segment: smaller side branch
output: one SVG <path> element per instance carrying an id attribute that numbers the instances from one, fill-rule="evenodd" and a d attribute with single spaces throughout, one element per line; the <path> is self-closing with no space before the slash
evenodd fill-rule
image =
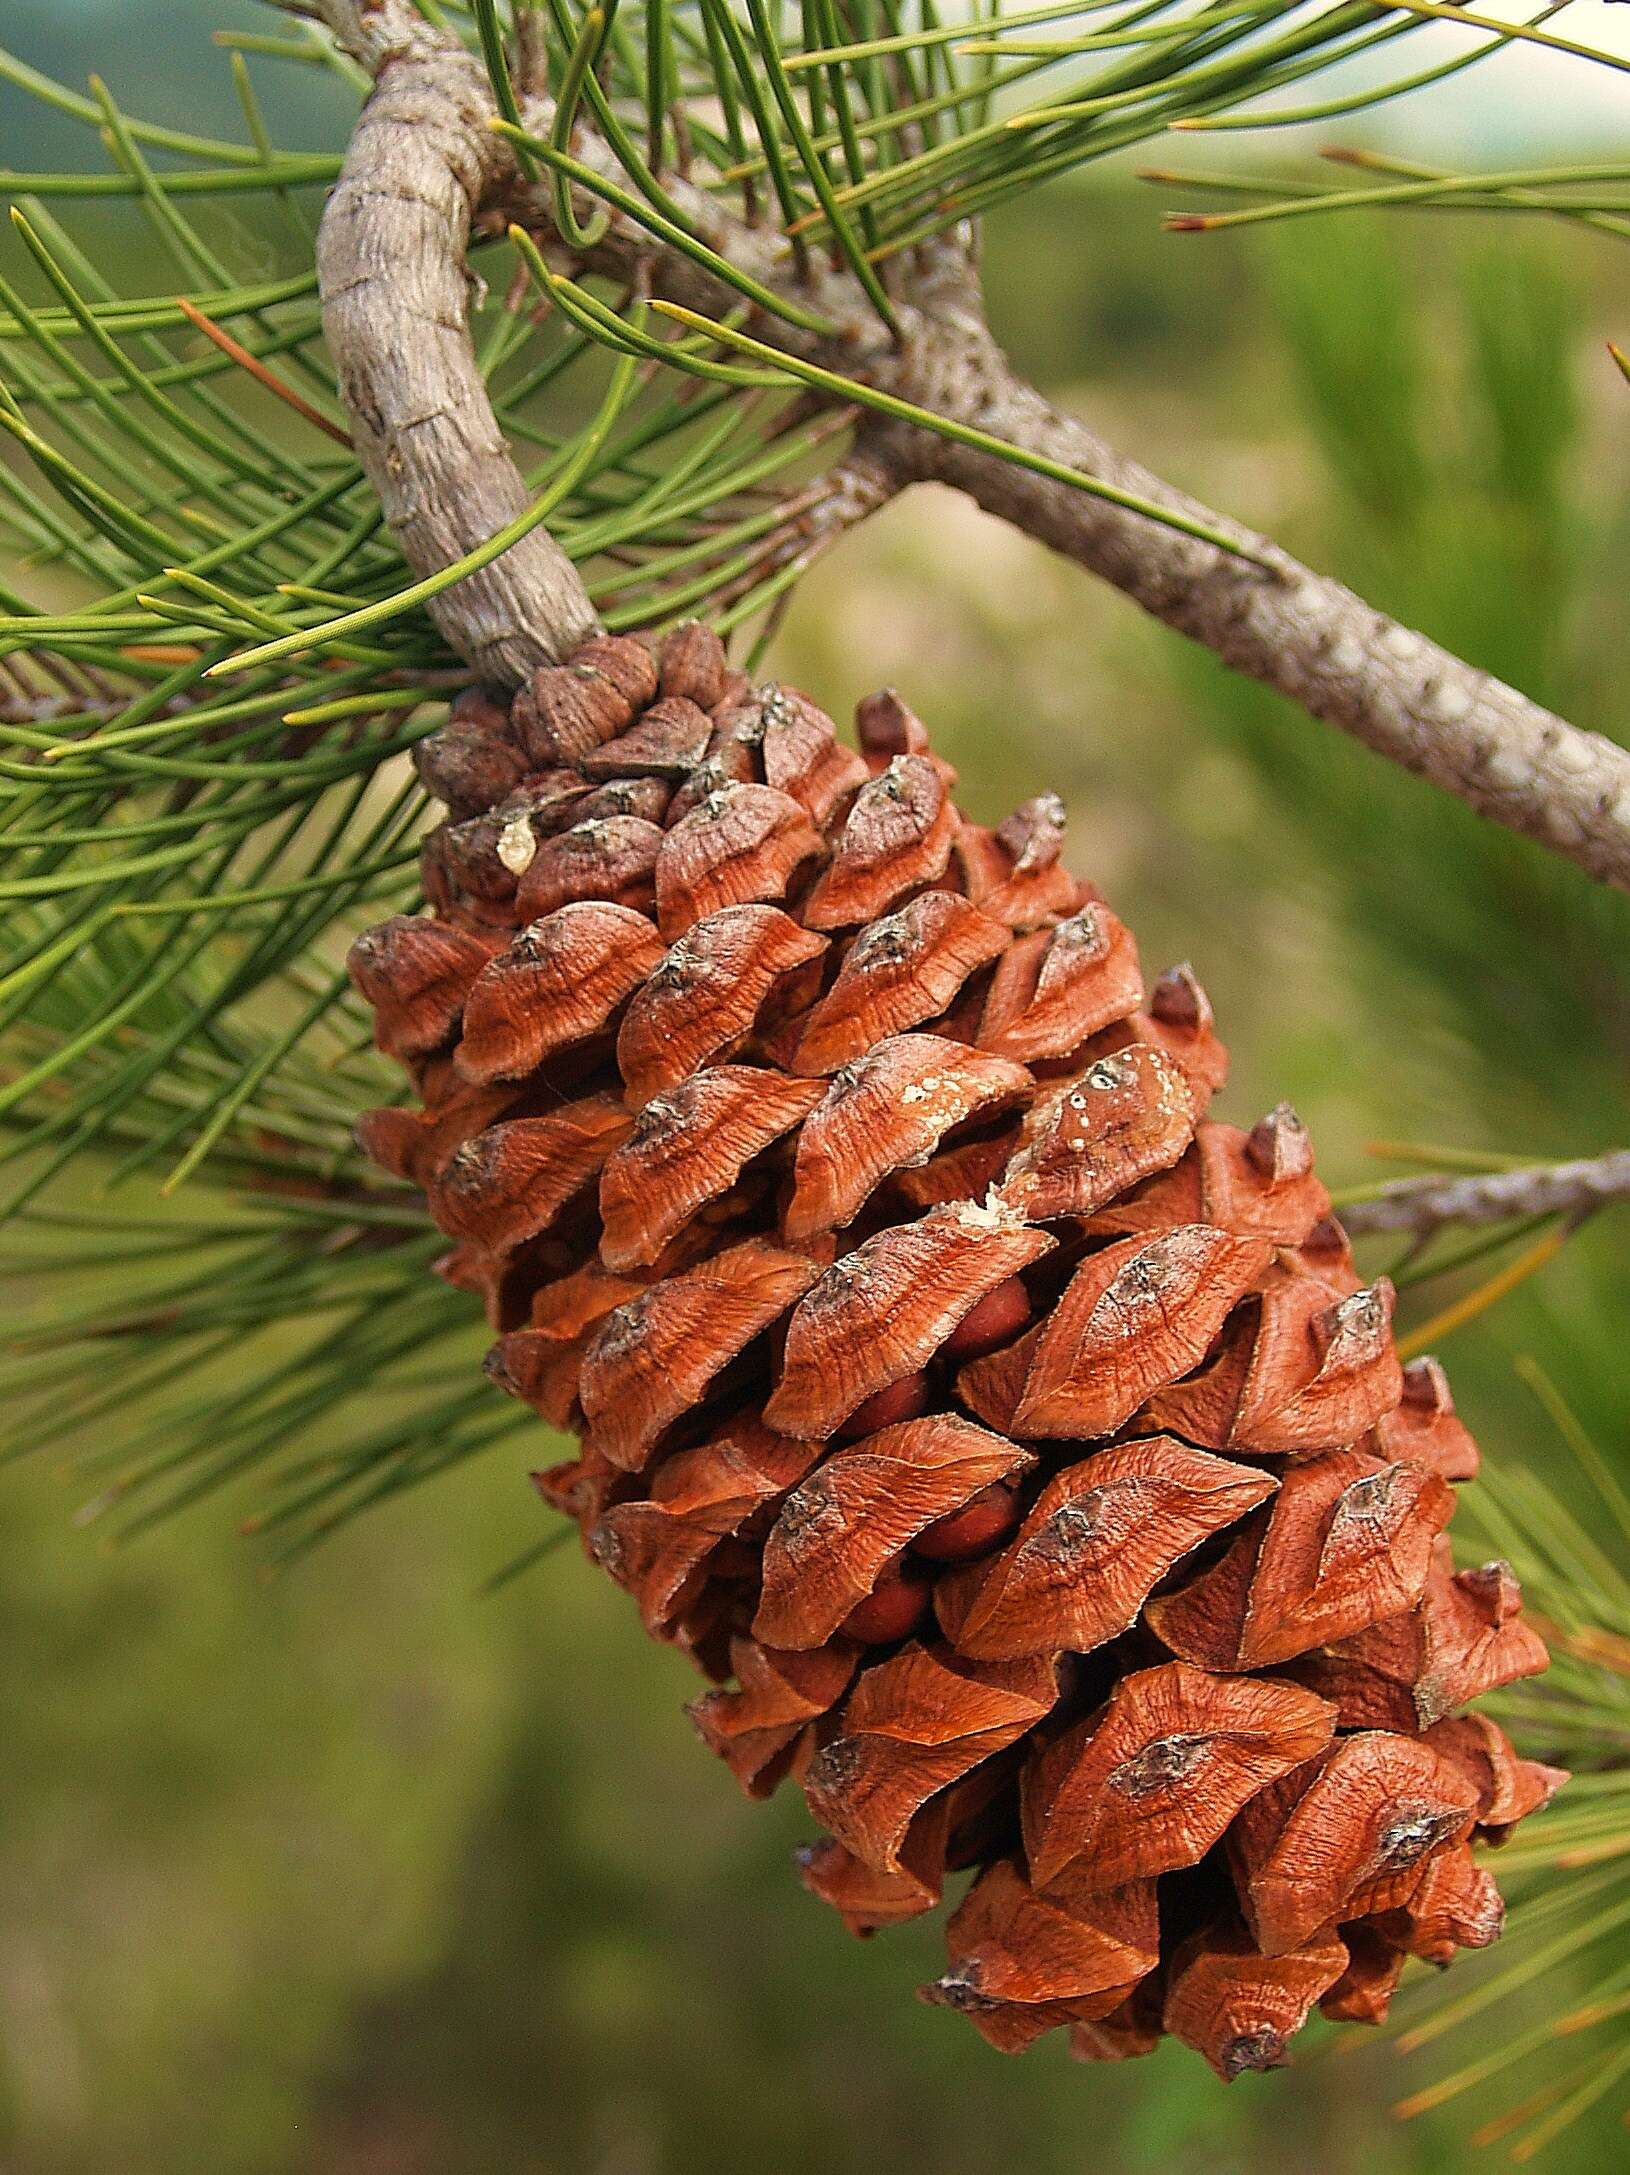
<path id="1" fill-rule="evenodd" d="M 904 476 L 946 482 L 1121 590 L 1154 616 L 1210 649 L 1224 662 L 1462 800 L 1480 814 L 1565 856 L 1600 881 L 1630 891 L 1630 749 L 1574 725 L 1385 614 L 1260 536 L 1211 512 L 1108 445 L 1084 423 L 1055 410 L 1013 371 L 976 310 L 929 322 L 898 363 L 918 404 L 976 422 L 989 433 L 1227 532 L 1250 557 L 1239 557 L 1038 474 L 917 430 L 899 430 L 891 445 Z"/>
<path id="2" fill-rule="evenodd" d="M 1555 1215 L 1575 1220 L 1613 1202 L 1630 1200 L 1630 1150 L 1616 1150 L 1596 1158 L 1451 1179 L 1436 1177 L 1402 1180 L 1340 1210 L 1341 1222 L 1351 1235 L 1392 1232 L 1427 1238 L 1449 1224 L 1484 1225 Z"/>

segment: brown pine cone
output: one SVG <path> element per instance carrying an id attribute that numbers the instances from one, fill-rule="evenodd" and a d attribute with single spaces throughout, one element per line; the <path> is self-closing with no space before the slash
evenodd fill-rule
<path id="1" fill-rule="evenodd" d="M 691 1708 L 698 1729 L 752 1796 L 794 1776 L 826 1835 L 800 1855 L 803 1880 L 861 1935 L 935 1907 L 950 1873 L 975 1871 L 949 1922 L 950 1970 L 926 1993 L 1011 2051 L 1060 2026 L 1082 2059 L 1126 2059 L 1173 2032 L 1227 2077 L 1279 2063 L 1307 2012 L 1377 2022 L 1410 1955 L 1439 1963 L 1498 1934 L 1500 1899 L 1473 1846 L 1502 1839 L 1561 1782 L 1462 1704 L 1546 1664 L 1505 1566 L 1455 1571 L 1443 1533 L 1477 1456 L 1435 1361 L 1399 1366 L 1387 1282 L 1363 1285 L 1288 1106 L 1244 1131 L 1206 1116 L 1227 1067 L 1204 993 L 1186 965 L 1144 984 L 1133 939 L 1093 887 L 1065 871 L 1060 803 L 1039 797 L 992 830 L 964 818 L 919 720 L 891 693 L 861 704 L 858 752 L 795 690 L 749 687 L 698 625 L 660 643 L 601 637 L 503 703 L 473 691 L 418 754 L 422 778 L 450 811 L 423 853 L 428 914 L 392 919 L 356 943 L 351 971 L 420 1103 L 368 1114 L 367 1152 L 419 1187 L 453 1246 L 442 1271 L 484 1300 L 495 1333 L 491 1377 L 579 1440 L 574 1459 L 534 1477 L 659 1638 L 680 1644 L 714 1684 Z"/>

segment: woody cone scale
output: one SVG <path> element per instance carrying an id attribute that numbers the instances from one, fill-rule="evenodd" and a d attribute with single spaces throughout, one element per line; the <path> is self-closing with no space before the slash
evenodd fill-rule
<path id="1" fill-rule="evenodd" d="M 1505 1565 L 1455 1570 L 1444 1529 L 1478 1458 L 1435 1361 L 1399 1363 L 1388 1283 L 1363 1283 L 1288 1106 L 1244 1131 L 1206 1116 L 1227 1067 L 1205 994 L 1187 966 L 1145 982 L 1132 937 L 1094 888 L 1064 868 L 1060 803 L 1038 797 L 993 830 L 964 818 L 919 720 L 890 692 L 860 705 L 857 750 L 797 691 L 749 685 L 695 624 L 660 642 L 599 638 L 503 703 L 473 690 L 419 752 L 425 785 L 449 810 L 424 853 L 425 914 L 388 920 L 355 944 L 350 970 L 418 1098 L 363 1120 L 367 1152 L 423 1191 L 451 1246 L 442 1271 L 486 1303 L 492 1378 L 579 1446 L 535 1483 L 643 1615 L 712 1681 L 690 1712 L 750 1796 L 796 1782 L 823 1834 L 799 1855 L 803 1881 L 862 1935 L 934 1908 L 950 1875 L 972 1872 L 947 1923 L 948 1970 L 923 1992 L 1010 2052 L 1061 2026 L 1084 2059 L 1126 2059 L 1175 2034 L 1224 2076 L 1277 2065 L 1309 2013 L 1378 2022 L 1409 1956 L 1439 1964 L 1498 1935 L 1503 1907 L 1477 1846 L 1501 1840 L 1561 1782 L 1465 1704 L 1546 1664 Z"/>

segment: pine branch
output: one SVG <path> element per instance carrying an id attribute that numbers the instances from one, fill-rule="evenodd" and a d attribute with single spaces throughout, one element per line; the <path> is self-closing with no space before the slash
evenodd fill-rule
<path id="1" fill-rule="evenodd" d="M 498 427 L 469 333 L 465 259 L 473 215 L 511 162 L 485 123 L 492 109 L 483 70 L 465 49 L 403 4 L 367 10 L 346 0 L 323 13 L 347 50 L 379 79 L 357 126 L 342 175 L 320 225 L 317 256 L 324 326 L 357 451 L 410 568 L 419 578 L 435 575 L 526 518 L 532 498 Z M 532 666 L 565 653 L 596 631 L 598 620 L 581 579 L 541 522 L 524 529 L 502 555 L 432 600 L 430 610 L 447 638 L 484 679 L 514 685 Z"/>
<path id="2" fill-rule="evenodd" d="M 903 334 L 898 316 L 846 226 L 841 269 L 816 279 L 801 250 L 783 265 L 779 236 L 751 230 L 681 176 L 659 182 L 619 138 L 609 105 L 598 104 L 603 136 L 586 133 L 575 155 L 564 149 L 571 114 L 544 97 L 527 101 L 524 130 L 505 112 L 520 112 L 507 72 L 491 88 L 459 41 L 432 29 L 405 0 L 363 11 L 347 0 L 320 10 L 352 58 L 380 74 L 318 238 L 324 320 L 359 451 L 408 563 L 424 578 L 457 566 L 491 537 L 538 518 L 495 424 L 468 333 L 459 280 L 472 217 L 530 184 L 535 156 L 557 172 L 551 221 L 597 267 L 648 280 L 671 299 L 746 299 L 804 357 L 897 349 Z M 447 636 L 487 680 L 508 684 L 581 640 L 595 625 L 589 600 L 539 527 L 531 527 L 495 561 L 436 594 L 431 607 Z M 561 193 L 573 181 L 604 198 L 592 248 Z M 820 160 L 800 120 L 793 138 L 822 203 L 832 208 Z M 627 329 L 602 320 L 598 333 L 626 354 Z M 249 651 L 240 663 L 264 663 L 293 644 Z M 1159 521 L 1164 511 L 1153 501 L 1141 511 Z M 617 174 L 643 184 L 644 201 Z M 569 70 L 568 85 L 595 82 Z M 781 108 L 796 112 L 783 82 Z"/>
<path id="3" fill-rule="evenodd" d="M 1561 1217 L 1572 1222 L 1612 1203 L 1630 1199 L 1630 1150 L 1616 1150 L 1592 1159 L 1500 1170 L 1452 1178 L 1439 1176 L 1399 1180 L 1340 1208 L 1342 1222 L 1351 1235 L 1398 1231 L 1426 1239 L 1447 1225 L 1489 1225 L 1536 1218 Z"/>
<path id="4" fill-rule="evenodd" d="M 1630 753 L 1570 723 L 1370 607 L 1350 591 L 1144 471 L 1082 424 L 1059 414 L 1013 372 L 990 334 L 964 249 L 942 243 L 902 277 L 886 323 L 848 267 L 818 270 L 784 254 L 772 229 L 747 225 L 717 198 L 676 177 L 662 187 L 678 222 L 641 204 L 608 177 L 620 163 L 611 147 L 586 130 L 566 169 L 608 199 L 611 214 L 589 260 L 596 266 L 640 264 L 654 294 L 721 322 L 747 293 L 761 345 L 828 371 L 833 397 L 883 396 L 922 411 L 923 423 L 881 427 L 876 440 L 901 481 L 945 481 L 1105 579 L 1234 666 L 1511 829 L 1560 852 L 1603 882 L 1630 889 Z M 385 90 L 422 50 L 453 47 L 402 0 L 384 0 L 365 14 L 350 0 L 324 0 L 319 11 L 365 67 L 391 66 Z M 547 585 L 519 608 L 509 629 L 479 634 L 484 659 L 504 641 L 551 648 L 552 593 Z M 563 161 L 550 139 L 554 109 L 534 98 L 507 140 Z M 535 224 L 541 213 L 513 165 L 483 168 Z M 496 111 L 487 93 L 479 115 L 457 106 L 463 159 Z M 468 394 L 480 384 L 458 358 L 456 396 L 429 403 L 473 419 Z M 459 88 L 441 93 L 443 105 L 470 96 L 470 62 L 446 56 Z M 382 363 L 395 326 L 363 329 Z M 439 486 L 434 463 L 409 493 L 420 504 Z M 589 328 L 615 346 L 619 334 L 605 324 Z"/>
<path id="5" fill-rule="evenodd" d="M 950 413 L 977 412 L 998 436 L 1228 530 L 1251 557 L 1231 556 L 1168 528 L 1159 529 L 1023 469 L 916 431 L 894 441 L 902 474 L 952 483 L 981 504 L 1113 584 L 1166 624 L 1200 642 L 1228 664 L 1465 802 L 1480 814 L 1563 855 L 1600 881 L 1630 890 L 1630 751 L 1565 720 L 1416 631 L 1400 626 L 1345 587 L 1149 474 L 1078 420 L 1062 415 L 1012 372 L 981 319 L 971 316 L 941 331 L 921 360 L 917 397 Z"/>

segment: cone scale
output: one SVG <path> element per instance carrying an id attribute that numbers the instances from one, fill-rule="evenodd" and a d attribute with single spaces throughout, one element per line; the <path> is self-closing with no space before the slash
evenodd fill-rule
<path id="1" fill-rule="evenodd" d="M 752 1797 L 796 1783 L 823 1834 L 798 1856 L 803 1881 L 861 1935 L 933 1909 L 958 1875 L 945 1975 L 922 1992 L 1012 2052 L 1061 2027 L 1083 2059 L 1126 2059 L 1174 2033 L 1225 2077 L 1276 2065 L 1309 2013 L 1378 2022 L 1409 1955 L 1441 1963 L 1498 1935 L 1501 1902 L 1479 1856 L 1558 1785 L 1465 1703 L 1546 1665 L 1504 1565 L 1456 1571 L 1444 1530 L 1478 1459 L 1435 1361 L 1399 1364 L 1388 1285 L 1358 1275 L 1296 1115 L 1283 1105 L 1246 1131 L 1207 1115 L 1228 1065 L 1204 992 L 1187 966 L 1145 982 L 1132 937 L 1094 887 L 1065 870 L 1061 805 L 1039 797 L 993 830 L 966 820 L 920 722 L 892 692 L 860 705 L 856 750 L 795 690 L 747 685 L 710 632 L 692 624 L 653 644 L 602 637 L 501 703 L 472 690 L 419 754 L 424 783 L 449 812 L 424 849 L 425 914 L 391 920 L 357 941 L 350 970 L 418 1101 L 363 1120 L 367 1152 L 421 1188 L 451 1245 L 442 1273 L 481 1298 L 496 1336 L 487 1371 L 579 1447 L 535 1483 L 642 1614 L 711 1681 L 690 1709 L 699 1732 Z"/>

